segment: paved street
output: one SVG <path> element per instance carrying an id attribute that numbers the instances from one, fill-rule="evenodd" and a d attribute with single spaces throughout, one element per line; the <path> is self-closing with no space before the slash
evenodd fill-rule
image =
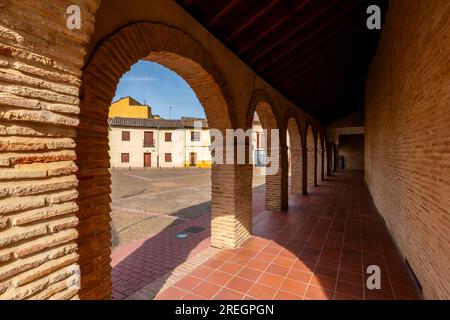
<path id="1" fill-rule="evenodd" d="M 112 188 L 112 214 L 111 226 L 113 247 L 121 245 L 156 234 L 167 228 L 208 213 L 210 213 L 211 188 L 210 169 L 174 169 L 120 170 L 111 170 Z M 261 186 L 254 191 L 261 190 L 265 179 L 260 176 L 254 179 L 254 186 Z"/>
<path id="2" fill-rule="evenodd" d="M 210 170 L 202 169 L 153 169 L 151 170 L 116 170 L 111 172 L 112 180 L 112 235 L 113 241 L 112 264 L 113 299 L 150 299 L 218 252 L 210 246 Z M 255 176 L 254 183 L 253 214 L 255 218 L 264 209 L 264 176 Z M 188 233 L 188 238 L 178 238 L 177 233 L 184 233 L 192 227 L 199 229 Z"/>

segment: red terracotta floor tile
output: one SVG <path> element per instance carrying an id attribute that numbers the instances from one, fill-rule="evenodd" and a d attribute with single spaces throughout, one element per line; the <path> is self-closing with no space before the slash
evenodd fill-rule
<path id="1" fill-rule="evenodd" d="M 257 282 L 264 285 L 277 289 L 281 286 L 285 278 L 274 274 L 267 273 L 263 273 Z"/>
<path id="2" fill-rule="evenodd" d="M 272 264 L 267 268 L 266 272 L 285 277 L 289 272 L 290 268 L 276 264 Z"/>
<path id="3" fill-rule="evenodd" d="M 258 283 L 256 283 L 249 291 L 247 294 L 251 297 L 261 300 L 269 300 L 274 299 L 275 293 L 276 295 L 277 290 L 271 287 L 266 286 Z"/>
<path id="4" fill-rule="evenodd" d="M 325 290 L 322 288 L 317 287 L 313 286 L 310 285 L 307 289 L 306 292 L 305 297 L 310 299 L 317 300 L 329 300 L 333 299 L 333 292 L 331 291 Z"/>
<path id="5" fill-rule="evenodd" d="M 337 274 L 337 269 L 320 266 L 317 266 L 314 270 L 314 274 L 325 276 L 332 278 L 336 278 Z"/>
<path id="6" fill-rule="evenodd" d="M 288 274 L 287 277 L 287 278 L 305 283 L 307 283 L 311 280 L 312 274 L 313 273 L 303 271 L 296 269 L 291 269 Z"/>
<path id="7" fill-rule="evenodd" d="M 246 267 L 245 267 L 238 272 L 237 276 L 251 281 L 255 281 L 259 278 L 262 273 L 262 271 L 257 270 Z"/>
<path id="8" fill-rule="evenodd" d="M 363 280 L 362 279 L 362 274 L 350 273 L 344 271 L 340 271 L 338 277 L 340 282 L 341 281 L 361 285 Z"/>
<path id="9" fill-rule="evenodd" d="M 337 292 L 336 293 L 334 299 L 335 300 L 359 300 L 358 298 L 344 294 Z"/>
<path id="10" fill-rule="evenodd" d="M 236 292 L 226 288 L 223 288 L 218 292 L 214 298 L 216 300 L 238 300 L 242 299 L 244 295 L 240 293 Z"/>
<path id="11" fill-rule="evenodd" d="M 201 283 L 193 289 L 190 291 L 193 293 L 207 299 L 210 299 L 218 293 L 222 288 L 222 287 L 212 283 L 205 281 Z"/>
<path id="12" fill-rule="evenodd" d="M 195 294 L 191 293 L 187 293 L 182 299 L 183 300 L 206 300 L 205 298 Z"/>
<path id="13" fill-rule="evenodd" d="M 288 268 L 292 268 L 291 267 L 295 261 L 294 259 L 282 256 L 278 256 L 271 262 Z"/>
<path id="14" fill-rule="evenodd" d="M 236 277 L 234 277 L 227 285 L 226 287 L 232 290 L 245 294 L 249 289 L 252 286 L 253 282 L 242 278 Z"/>
<path id="15" fill-rule="evenodd" d="M 256 259 L 252 259 L 246 266 L 250 268 L 255 269 L 261 271 L 267 270 L 266 269 L 270 263 L 270 262 L 260 260 Z"/>
<path id="16" fill-rule="evenodd" d="M 336 278 L 331 278 L 326 276 L 320 275 L 313 275 L 311 279 L 311 280 L 310 284 L 315 286 L 320 287 L 327 290 L 331 290 L 334 291 L 336 284 Z"/>
<path id="17" fill-rule="evenodd" d="M 198 285 L 201 281 L 200 279 L 188 275 L 174 284 L 175 287 L 188 291 L 192 290 L 194 287 Z"/>
<path id="18" fill-rule="evenodd" d="M 234 264 L 236 263 L 226 262 L 219 268 L 218 269 L 218 270 L 229 273 L 234 275 L 238 273 L 243 267 L 242 265 Z"/>
<path id="19" fill-rule="evenodd" d="M 200 279 L 204 279 L 206 278 L 214 272 L 214 269 L 212 269 L 208 267 L 202 265 L 190 273 L 190 275 L 196 277 Z"/>
<path id="20" fill-rule="evenodd" d="M 285 279 L 280 288 L 280 290 L 296 295 L 304 295 L 307 287 L 307 284 L 290 279 Z"/>
<path id="21" fill-rule="evenodd" d="M 276 300 L 301 300 L 303 299 L 302 295 L 296 295 L 282 291 L 280 291 L 282 290 L 278 291 L 274 298 Z"/>
<path id="22" fill-rule="evenodd" d="M 205 266 L 213 269 L 217 269 L 224 264 L 224 261 L 220 259 L 218 259 L 212 258 L 203 265 Z"/>
<path id="23" fill-rule="evenodd" d="M 226 285 L 233 277 L 233 275 L 231 274 L 220 271 L 216 271 L 210 275 L 206 278 L 209 282 L 222 286 Z"/>
<path id="24" fill-rule="evenodd" d="M 338 281 L 336 288 L 336 292 L 337 292 L 351 296 L 361 299 L 363 298 L 363 289 L 361 285 L 356 285 L 345 282 Z"/>

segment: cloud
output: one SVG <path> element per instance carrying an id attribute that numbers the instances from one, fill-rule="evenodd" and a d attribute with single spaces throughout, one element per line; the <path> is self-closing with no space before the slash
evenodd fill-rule
<path id="1" fill-rule="evenodd" d="M 121 79 L 121 81 L 130 82 L 149 82 L 158 81 L 158 78 L 154 77 L 143 77 L 135 76 L 131 76 L 129 77 L 125 77 Z"/>

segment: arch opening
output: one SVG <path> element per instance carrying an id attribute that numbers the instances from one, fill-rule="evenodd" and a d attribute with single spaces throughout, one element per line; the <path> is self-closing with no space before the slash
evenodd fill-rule
<path id="1" fill-rule="evenodd" d="M 288 175 L 287 154 L 286 137 L 280 131 L 279 121 L 278 120 L 272 106 L 262 91 L 254 92 L 247 115 L 246 130 L 253 126 L 260 126 L 263 132 L 260 137 L 264 143 L 263 148 L 258 148 L 258 141 L 256 141 L 256 149 L 254 152 L 254 164 L 258 164 L 265 163 L 263 167 L 259 166 L 255 166 L 253 182 L 254 185 L 262 174 L 265 178 L 265 192 L 264 201 L 266 209 L 276 211 L 287 210 L 288 204 Z M 259 159 L 263 151 L 263 160 Z M 259 139 L 257 134 L 256 139 Z"/>
<path id="2" fill-rule="evenodd" d="M 83 299 L 109 299 L 111 295 L 111 269 L 110 200 L 111 186 L 109 147 L 108 112 L 120 78 L 135 63 L 140 60 L 153 61 L 173 71 L 186 81 L 194 92 L 204 109 L 209 127 L 218 129 L 222 132 L 229 128 L 233 128 L 233 104 L 222 74 L 206 50 L 190 36 L 179 30 L 155 23 L 142 22 L 123 28 L 105 40 L 93 54 L 84 71 L 80 103 L 80 123 L 78 127 L 76 142 L 78 190 L 78 249 L 81 278 L 81 288 L 78 296 Z M 230 199 L 225 199 L 221 192 L 235 189 L 235 181 L 220 178 L 236 174 L 234 166 L 213 164 L 211 170 L 211 245 L 218 247 L 234 247 L 247 238 L 251 227 L 246 211 L 252 210 L 234 206 L 230 209 Z M 234 213 L 238 211 L 242 215 L 238 217 Z M 238 239 L 233 235 L 240 234 Z M 140 252 L 138 247 L 134 252 Z"/>

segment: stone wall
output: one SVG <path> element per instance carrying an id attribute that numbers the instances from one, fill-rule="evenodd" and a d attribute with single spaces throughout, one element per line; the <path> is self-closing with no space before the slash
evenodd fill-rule
<path id="1" fill-rule="evenodd" d="M 365 177 L 376 206 L 384 218 L 403 256 L 407 258 L 422 286 L 425 298 L 450 298 L 450 119 L 450 2 L 446 0 L 427 1 L 391 1 L 377 55 L 370 69 L 366 90 L 365 126 L 366 130 L 365 147 Z"/>

